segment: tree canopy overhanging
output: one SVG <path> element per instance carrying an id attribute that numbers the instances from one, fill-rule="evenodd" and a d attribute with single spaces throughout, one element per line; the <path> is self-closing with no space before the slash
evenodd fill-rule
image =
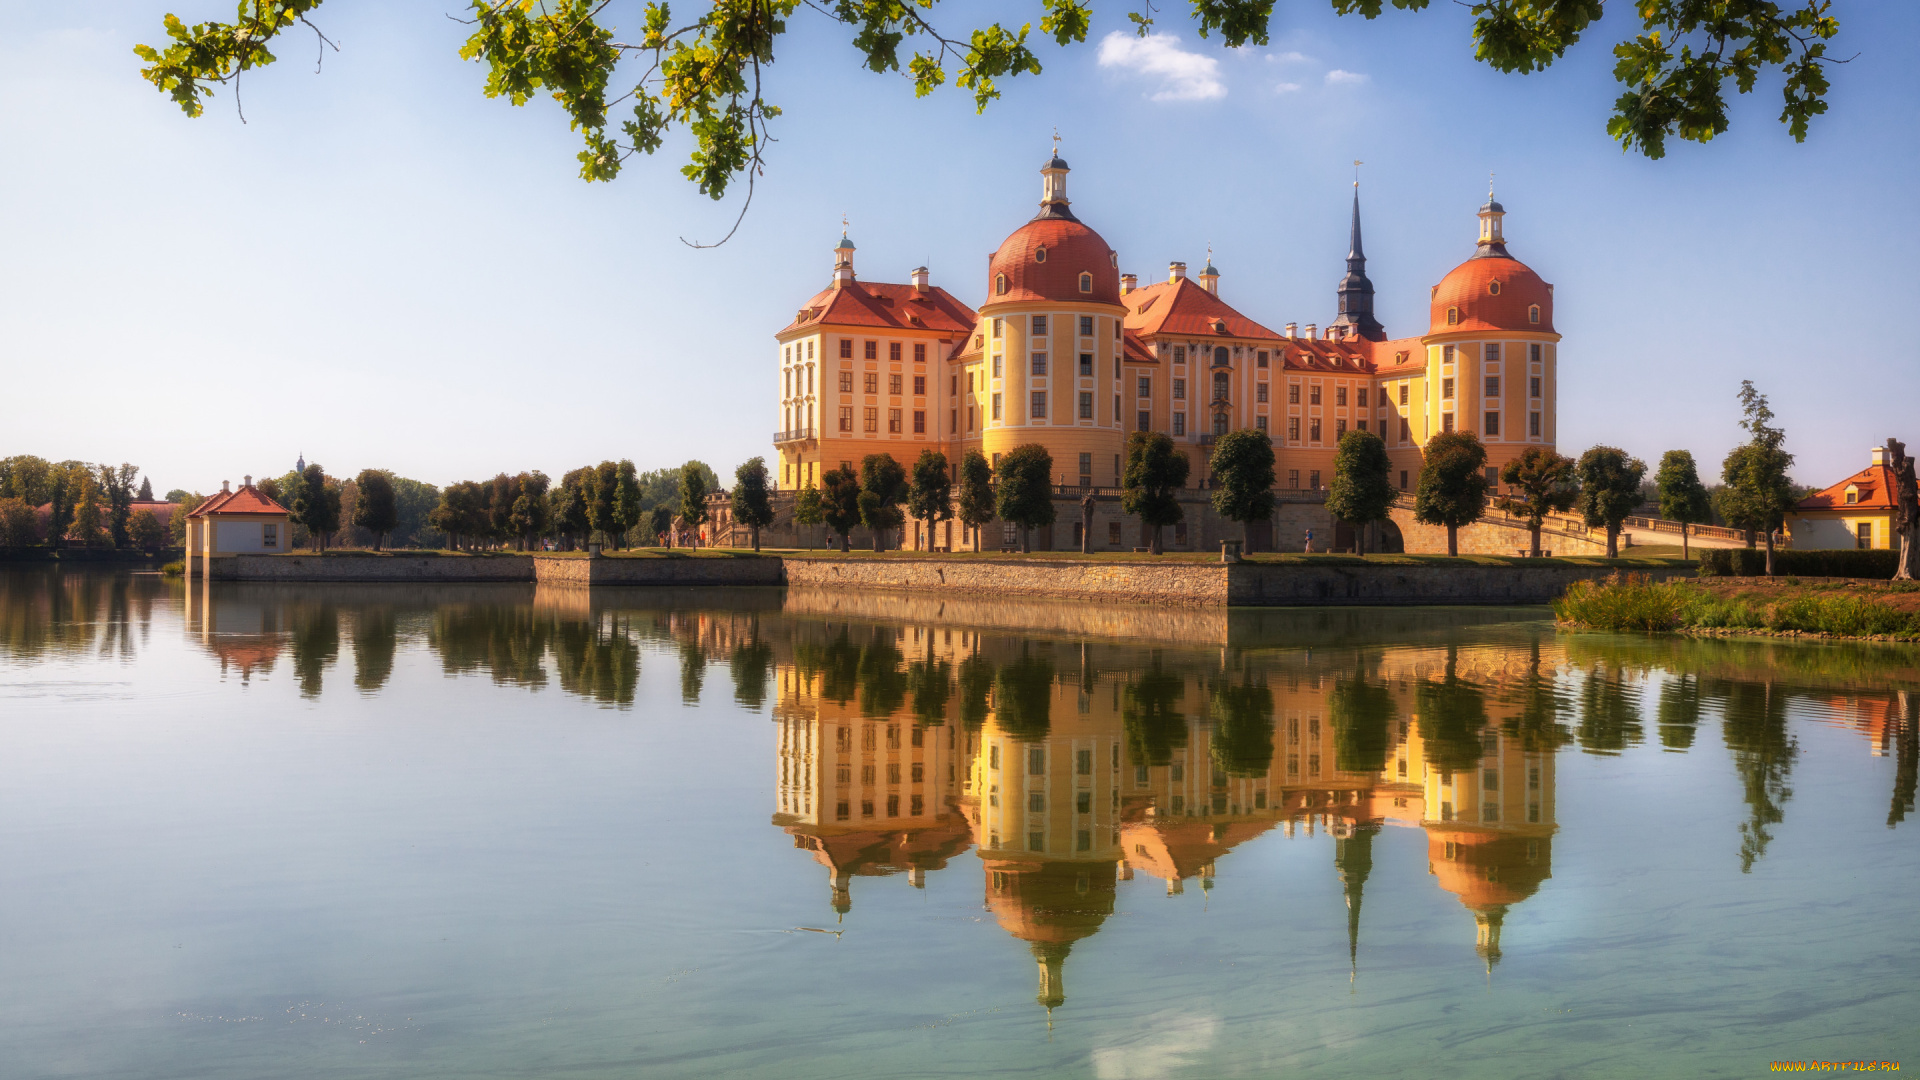
<path id="1" fill-rule="evenodd" d="M 611 181 L 632 154 L 654 154 L 675 127 L 687 129 L 695 144 L 682 174 L 717 201 L 743 176 L 750 195 L 780 108 L 765 97 L 764 75 L 801 0 L 705 0 L 691 17 L 676 18 L 663 0 L 470 0 L 471 32 L 459 55 L 487 65 L 484 93 L 521 106 L 543 91 L 552 95 L 584 138 L 579 174 L 587 181 Z M 1811 119 L 1827 110 L 1828 75 L 1828 44 L 1840 28 L 1827 0 L 1635 0 L 1640 32 L 1613 47 L 1616 78 L 1623 86 L 1606 128 L 1626 151 L 1662 158 L 1669 136 L 1703 143 L 1728 129 L 1727 88 L 1750 94 L 1762 75 L 1777 70 L 1783 79 L 1781 122 L 1802 142 Z M 971 94 L 979 112 L 1001 95 L 1000 80 L 1042 73 L 1033 24 L 966 27 L 945 22 L 938 0 L 805 0 L 808 12 L 844 25 L 869 71 L 902 75 L 922 97 L 950 82 Z M 325 0 L 240 0 L 234 21 L 188 24 L 172 13 L 165 16 L 166 45 L 136 45 L 143 77 L 196 117 L 217 83 L 236 84 L 244 73 L 274 63 L 276 38 L 303 27 L 315 34 L 321 52 L 334 45 L 311 20 Z M 1472 39 L 1475 58 L 1504 73 L 1542 71 L 1565 55 L 1603 14 L 1606 0 L 1475 0 Z M 1234 47 L 1267 44 L 1276 0 L 1192 0 L 1195 32 Z M 1061 47 L 1085 43 L 1093 21 L 1093 0 L 1040 0 L 1039 34 Z M 1412 12 L 1427 8 L 1432 0 L 1330 0 L 1337 14 L 1377 18 L 1387 4 Z M 1152 0 L 1126 15 L 1142 38 L 1156 25 Z M 614 18 L 639 16 L 638 37 L 620 41 Z M 616 84 L 617 69 L 629 58 L 642 68 Z"/>

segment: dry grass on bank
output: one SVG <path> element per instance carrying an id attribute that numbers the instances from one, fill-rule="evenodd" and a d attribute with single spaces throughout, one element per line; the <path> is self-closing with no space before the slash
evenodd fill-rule
<path id="1" fill-rule="evenodd" d="M 1920 641 L 1920 583 L 1852 579 L 1748 578 L 1715 578 L 1690 581 L 1653 582 L 1647 574 L 1615 574 L 1601 580 L 1575 582 L 1553 606 L 1559 620 L 1569 627 L 1613 631 L 1715 633 L 1756 633 Z"/>

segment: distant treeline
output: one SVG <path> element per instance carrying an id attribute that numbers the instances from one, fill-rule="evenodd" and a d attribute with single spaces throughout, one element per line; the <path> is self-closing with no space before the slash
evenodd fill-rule
<path id="1" fill-rule="evenodd" d="M 0 547 L 23 547 L 41 544 L 81 547 L 159 549 L 167 541 L 167 526 L 151 508 L 134 509 L 135 502 L 155 502 L 150 481 L 142 477 L 138 466 L 125 463 L 115 466 L 71 460 L 55 463 L 29 454 L 0 459 Z"/>

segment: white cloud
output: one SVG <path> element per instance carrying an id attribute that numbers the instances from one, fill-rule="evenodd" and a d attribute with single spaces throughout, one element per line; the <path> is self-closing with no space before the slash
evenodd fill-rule
<path id="1" fill-rule="evenodd" d="M 1136 1026 L 1139 1033 L 1119 1046 L 1098 1048 L 1092 1052 L 1091 1059 L 1097 1080 L 1141 1080 L 1164 1077 L 1200 1066 L 1214 1042 L 1221 1024 L 1217 1018 L 1182 1014 L 1159 1014 Z"/>
<path id="2" fill-rule="evenodd" d="M 1274 89 L 1275 93 L 1282 94 L 1295 92 L 1301 89 L 1300 83 L 1287 82 L 1277 83 Z"/>
<path id="3" fill-rule="evenodd" d="M 1099 66 L 1126 70 L 1140 76 L 1158 78 L 1162 85 L 1148 97 L 1157 101 L 1192 101 L 1216 99 L 1226 96 L 1226 88 L 1219 76 L 1217 59 L 1181 49 L 1178 36 L 1155 34 L 1143 38 L 1115 30 L 1102 40 L 1098 56 Z"/>
<path id="4" fill-rule="evenodd" d="M 1362 73 L 1351 72 L 1340 69 L 1335 69 L 1328 72 L 1325 77 L 1326 85 L 1359 85 L 1370 81 L 1370 76 Z"/>
<path id="5" fill-rule="evenodd" d="M 1311 62 L 1312 58 L 1303 53 L 1296 51 L 1289 51 L 1284 53 L 1274 54 L 1268 54 L 1266 58 L 1271 62 L 1282 63 L 1304 63 Z"/>

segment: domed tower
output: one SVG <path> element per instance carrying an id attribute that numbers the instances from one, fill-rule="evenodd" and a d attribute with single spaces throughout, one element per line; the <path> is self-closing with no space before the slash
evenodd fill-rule
<path id="1" fill-rule="evenodd" d="M 1474 255 L 1448 273 L 1431 292 L 1430 328 L 1423 340 L 1427 355 L 1429 395 L 1424 422 L 1426 436 L 1453 430 L 1473 431 L 1486 444 L 1490 474 L 1530 445 L 1552 448 L 1555 441 L 1556 364 L 1559 335 L 1554 331 L 1554 287 L 1508 252 L 1503 225 L 1505 210 L 1490 191 L 1487 202 L 1478 210 L 1479 232 Z"/>
<path id="2" fill-rule="evenodd" d="M 1006 238 L 989 261 L 986 299 L 969 350 L 958 360 L 968 422 L 959 433 L 962 450 L 977 446 L 992 462 L 1018 445 L 1038 442 L 1051 452 L 1057 481 L 1117 485 L 1117 462 L 1124 438 L 1120 392 L 1121 323 L 1127 309 L 1121 303 L 1117 252 L 1074 215 L 1067 193 L 1068 164 L 1056 154 L 1042 167 L 1043 195 L 1037 215 Z"/>
<path id="3" fill-rule="evenodd" d="M 1490 972 L 1501 957 L 1500 937 L 1505 915 L 1511 907 L 1532 896 L 1551 875 L 1551 842 L 1555 832 L 1554 777 L 1555 753 L 1550 749 L 1529 748 L 1525 738 L 1487 730 L 1481 735 L 1483 755 L 1473 770 L 1448 771 L 1428 766 L 1424 804 L 1429 817 L 1422 822 L 1429 842 L 1429 872 L 1473 914 L 1476 926 L 1475 950 Z"/>

